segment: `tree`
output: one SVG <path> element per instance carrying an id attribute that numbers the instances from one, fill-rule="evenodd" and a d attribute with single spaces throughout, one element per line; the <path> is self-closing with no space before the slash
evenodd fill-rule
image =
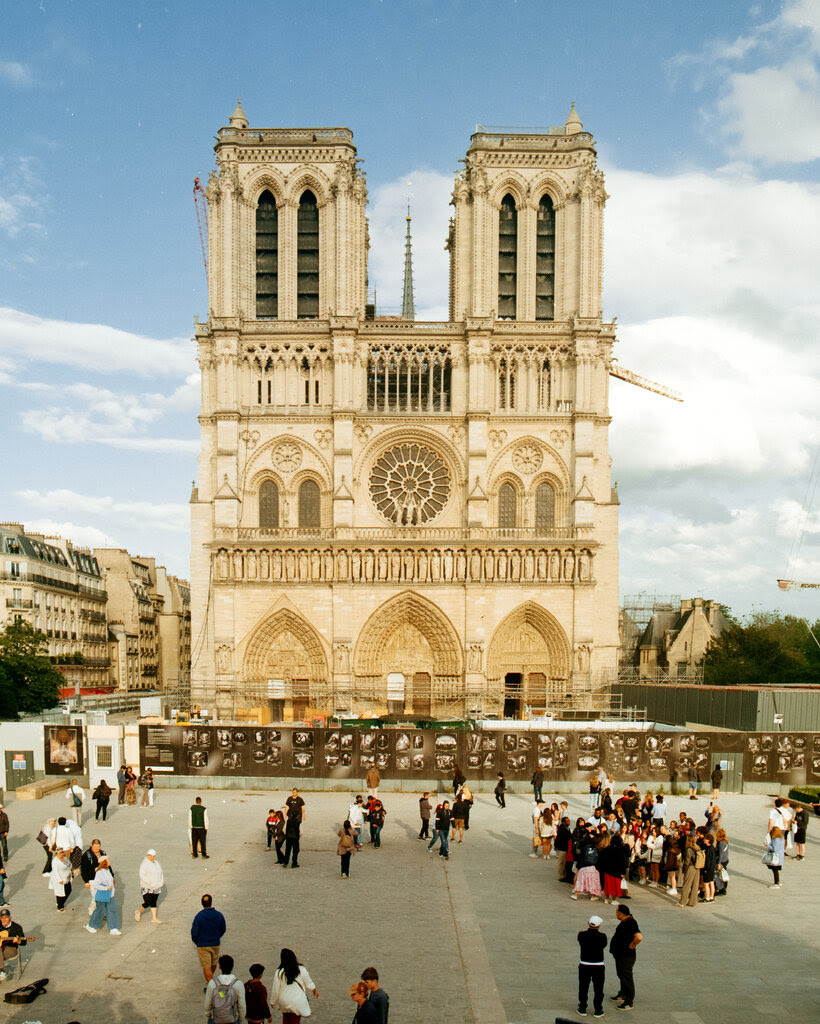
<path id="1" fill-rule="evenodd" d="M 743 623 L 730 619 L 731 625 L 710 646 L 704 658 L 704 683 L 714 685 L 820 685 L 820 650 L 812 637 L 807 621 L 793 616 L 781 616 L 772 612 L 756 612 Z M 813 627 L 815 636 L 820 635 L 820 622 Z"/>
<path id="2" fill-rule="evenodd" d="M 26 621 L 20 620 L 9 623 L 0 633 L 0 719 L 17 719 L 21 713 L 39 713 L 46 709 L 55 707 L 59 699 L 59 690 L 63 683 L 63 677 L 52 665 L 47 655 L 47 638 L 43 633 L 35 629 Z"/>

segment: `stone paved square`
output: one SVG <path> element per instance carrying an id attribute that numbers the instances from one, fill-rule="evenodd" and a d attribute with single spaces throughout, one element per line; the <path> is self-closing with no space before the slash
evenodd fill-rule
<path id="1" fill-rule="evenodd" d="M 446 863 L 418 840 L 417 794 L 382 793 L 388 812 L 381 851 L 367 847 L 353 858 L 350 882 L 340 880 L 335 833 L 348 808 L 346 793 L 304 792 L 308 813 L 298 871 L 277 868 L 274 854 L 265 852 L 264 822 L 268 808 L 281 806 L 288 792 L 200 791 L 210 815 L 209 860 L 192 862 L 186 836 L 187 810 L 198 791 L 158 789 L 155 808 L 114 807 L 108 822 L 96 824 L 87 810 L 82 830 L 85 844 L 98 835 L 113 862 L 123 922 L 122 937 L 86 933 L 88 894 L 77 882 L 66 913 L 59 916 L 42 872 L 43 854 L 33 838 L 47 817 L 66 811 L 62 793 L 37 802 L 9 801 L 11 832 L 7 895 L 15 918 L 37 941 L 26 948 L 25 982 L 50 977 L 49 992 L 30 1006 L 0 1005 L 0 1017 L 13 1023 L 139 1024 L 205 1019 L 201 1010 L 203 981 L 188 930 L 203 892 L 210 891 L 229 926 L 221 949 L 236 957 L 236 974 L 245 981 L 248 966 L 258 959 L 272 976 L 281 946 L 291 946 L 308 967 L 321 995 L 312 1007 L 316 1023 L 351 1021 L 354 1007 L 346 992 L 365 966 L 376 965 L 391 999 L 391 1024 L 444 1019 L 465 1024 L 547 1024 L 558 1016 L 576 1020 L 577 934 L 593 911 L 602 915 L 609 936 L 616 922 L 613 908 L 569 899 L 569 887 L 556 881 L 555 861 L 530 860 L 530 790 L 509 794 L 506 811 L 496 807 L 491 794 L 477 794 L 470 830 Z M 760 862 L 769 798 L 729 795 L 720 799 L 730 843 L 730 886 L 726 899 L 680 912 L 663 892 L 632 885 L 631 907 L 645 937 L 637 957 L 635 1020 L 679 1024 L 739 1024 L 761 1018 L 807 1024 L 820 1020 L 817 911 L 820 876 L 820 821 L 810 820 L 806 861 L 785 863 L 782 891 L 768 890 L 768 872 Z M 160 904 L 161 926 L 135 922 L 139 861 L 153 845 L 168 882 Z M 700 823 L 707 802 L 671 797 L 670 811 L 686 810 Z M 572 818 L 587 812 L 586 795 L 568 796 Z M 616 992 L 614 965 L 607 955 L 607 996 Z M 624 1017 L 607 998 L 606 1017 Z"/>

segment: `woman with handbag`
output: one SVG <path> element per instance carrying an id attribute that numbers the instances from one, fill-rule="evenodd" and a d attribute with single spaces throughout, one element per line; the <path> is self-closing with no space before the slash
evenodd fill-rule
<path id="1" fill-rule="evenodd" d="M 121 935 L 120 924 L 120 916 L 114 898 L 115 892 L 114 879 L 110 869 L 110 863 L 107 857 L 103 857 L 99 861 L 96 869 L 95 876 L 90 885 L 91 890 L 94 897 L 95 908 L 85 929 L 93 934 L 99 930 L 105 917 L 110 935 Z"/>
<path id="2" fill-rule="evenodd" d="M 352 826 L 350 820 L 345 820 L 343 826 L 338 832 L 339 839 L 336 852 L 340 858 L 341 878 L 350 878 L 349 874 L 351 857 L 355 849 L 355 838 Z"/>
<path id="3" fill-rule="evenodd" d="M 92 798 L 96 801 L 96 811 L 95 820 L 99 820 L 101 812 L 103 821 L 106 821 L 108 806 L 112 791 L 103 778 L 95 789 L 92 794 Z"/>
<path id="4" fill-rule="evenodd" d="M 715 838 L 718 857 L 718 867 L 715 878 L 715 896 L 725 896 L 728 888 L 729 875 L 727 870 L 729 861 L 728 842 L 727 835 L 724 829 L 720 828 L 717 832 Z"/>
<path id="5" fill-rule="evenodd" d="M 305 967 L 299 963 L 293 951 L 289 949 L 281 949 L 280 964 L 273 977 L 270 1002 L 271 1009 L 278 1008 L 282 1013 L 282 1024 L 299 1024 L 300 1019 L 311 1015 L 307 994 L 308 988 L 313 992 L 314 998 L 318 998 L 319 993 Z"/>

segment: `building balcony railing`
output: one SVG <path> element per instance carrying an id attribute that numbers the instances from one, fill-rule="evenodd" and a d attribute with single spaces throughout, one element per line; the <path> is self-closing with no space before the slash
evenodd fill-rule
<path id="1" fill-rule="evenodd" d="M 24 583 L 33 583 L 45 587 L 77 593 L 79 589 L 77 584 L 59 579 L 51 578 L 33 573 L 19 573 L 7 571 L 0 571 L 0 580 L 7 580 L 18 581 Z"/>
<path id="2" fill-rule="evenodd" d="M 81 584 L 78 587 L 79 595 L 91 597 L 103 602 L 107 601 L 108 595 L 106 590 L 101 590 L 88 587 Z"/>
<path id="3" fill-rule="evenodd" d="M 31 610 L 33 607 L 33 600 L 20 599 L 14 598 L 6 598 L 6 607 L 9 608 L 23 610 Z"/>
<path id="4" fill-rule="evenodd" d="M 251 541 L 314 543 L 319 540 L 341 542 L 378 541 L 397 545 L 416 542 L 434 542 L 451 546 L 458 546 L 470 542 L 499 542 L 503 541 L 537 543 L 553 541 L 591 541 L 594 531 L 593 526 L 573 526 L 542 528 L 511 528 L 507 529 L 488 527 L 451 528 L 394 526 L 390 527 L 339 528 L 311 529 L 300 527 L 272 528 L 258 527 L 216 528 L 215 542 Z"/>
<path id="5" fill-rule="evenodd" d="M 85 619 L 92 622 L 99 622 L 103 623 L 106 622 L 106 617 L 104 613 L 95 610 L 87 609 L 82 609 L 80 613 L 81 618 Z"/>

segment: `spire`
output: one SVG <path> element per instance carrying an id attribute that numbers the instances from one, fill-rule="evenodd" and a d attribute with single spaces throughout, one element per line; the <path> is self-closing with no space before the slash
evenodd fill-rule
<path id="1" fill-rule="evenodd" d="M 409 204 L 409 182 L 408 184 L 408 201 L 406 223 L 407 223 L 405 249 L 404 281 L 403 286 L 402 311 L 402 320 L 415 320 L 412 257 L 410 202 Z"/>
<path id="2" fill-rule="evenodd" d="M 583 125 L 578 115 L 573 101 L 571 105 L 571 109 L 565 123 L 566 134 L 577 134 L 583 130 Z"/>
<path id="3" fill-rule="evenodd" d="M 241 104 L 241 99 L 238 99 L 236 107 L 230 118 L 230 126 L 236 128 L 247 129 L 248 123 L 246 116 Z"/>

